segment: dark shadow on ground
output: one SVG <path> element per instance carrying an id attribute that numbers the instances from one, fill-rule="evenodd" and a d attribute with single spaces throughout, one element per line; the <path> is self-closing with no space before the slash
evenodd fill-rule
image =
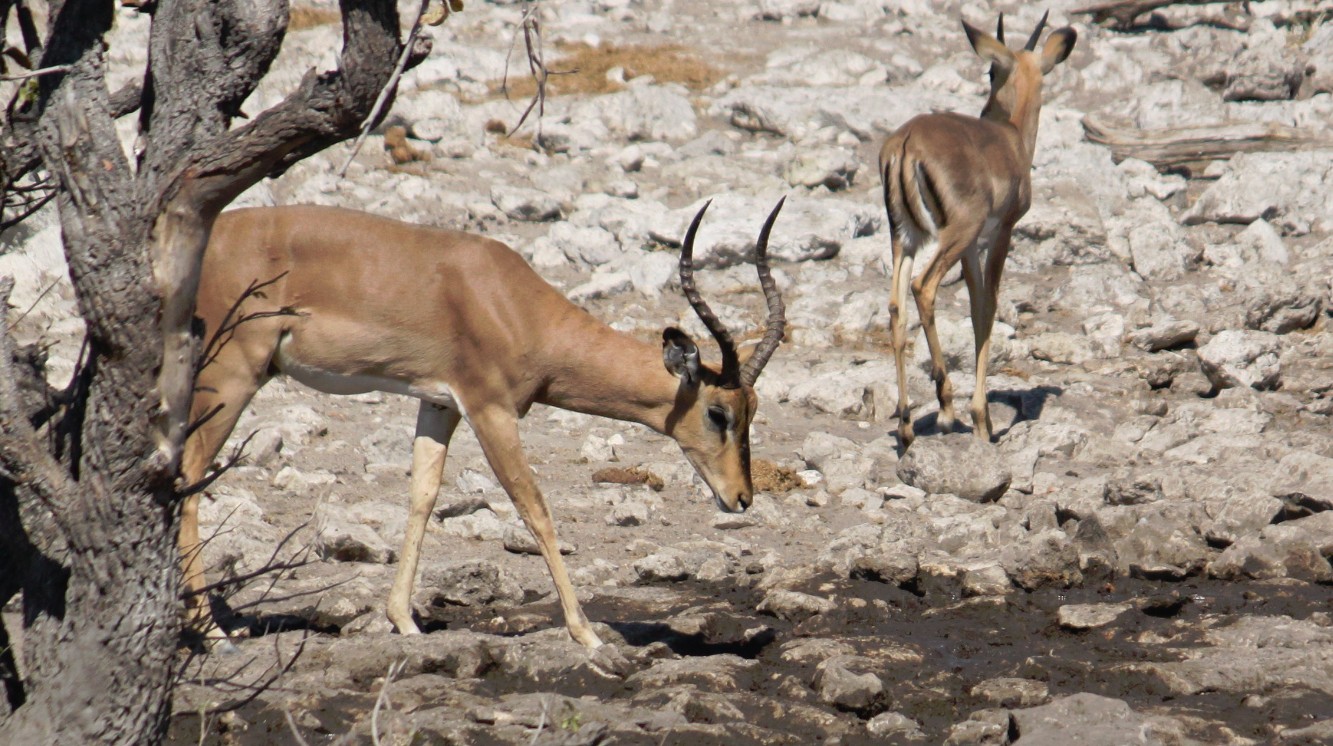
<path id="1" fill-rule="evenodd" d="M 677 655 L 693 657 L 730 654 L 749 659 L 756 659 L 767 646 L 777 640 L 777 630 L 767 626 L 756 633 L 736 639 L 710 640 L 704 633 L 682 634 L 665 623 L 628 621 L 624 622 L 609 622 L 609 626 L 622 636 L 627 644 L 636 647 L 643 647 L 655 642 L 661 642 Z"/>

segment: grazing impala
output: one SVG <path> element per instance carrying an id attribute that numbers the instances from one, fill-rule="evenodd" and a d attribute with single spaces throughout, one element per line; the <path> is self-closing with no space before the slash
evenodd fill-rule
<path id="1" fill-rule="evenodd" d="M 1046 20 L 1044 15 L 1022 51 L 1012 51 L 1004 45 L 1002 16 L 995 38 L 963 22 L 964 31 L 975 52 L 990 64 L 991 93 L 979 118 L 947 112 L 921 115 L 911 119 L 885 141 L 878 159 L 892 232 L 892 283 L 889 310 L 898 385 L 898 435 L 904 449 L 914 440 L 905 367 L 906 327 L 903 303 L 910 281 L 932 360 L 932 375 L 940 405 L 939 424 L 942 431 L 952 430 L 954 422 L 952 393 L 934 323 L 935 296 L 946 272 L 960 259 L 969 294 L 976 355 L 976 386 L 970 406 L 976 435 L 989 440 L 992 432 L 985 387 L 990 337 L 996 311 L 999 285 L 1014 225 L 1030 206 L 1030 177 L 1042 98 L 1042 77 L 1070 55 L 1077 33 L 1068 27 L 1053 32 L 1039 53 L 1035 50 Z M 938 250 L 915 281 L 912 277 L 912 263 L 920 247 L 938 240 Z"/>
<path id="2" fill-rule="evenodd" d="M 499 242 L 462 232 L 408 224 L 349 210 L 307 206 L 236 210 L 218 217 L 205 259 L 197 310 L 211 336 L 220 327 L 233 327 L 227 342 L 214 350 L 200 372 L 192 412 L 198 426 L 186 444 L 183 478 L 198 483 L 254 393 L 279 372 L 324 392 L 346 394 L 379 390 L 420 399 L 413 449 L 409 515 L 396 577 L 387 602 L 387 615 L 400 633 L 418 633 L 409 608 L 423 535 L 439 491 L 448 444 L 460 419 L 467 418 L 492 469 L 535 538 L 553 579 L 571 637 L 590 649 L 602 645 L 580 607 L 559 552 L 552 515 L 530 468 L 519 437 L 518 421 L 534 403 L 639 423 L 674 439 L 710 488 L 723 511 L 744 511 L 753 501 L 748 433 L 757 405 L 753 384 L 784 336 L 784 308 L 766 261 L 766 245 L 780 202 L 762 227 L 756 250 L 756 265 L 769 312 L 762 340 L 743 359 L 728 332 L 694 288 L 692 264 L 693 241 L 707 204 L 689 226 L 680 258 L 680 283 L 687 299 L 722 349 L 720 370 L 702 364 L 697 344 L 678 328 L 665 329 L 660 347 L 617 332 L 574 305 L 538 276 L 518 254 Z M 213 637 L 223 637 L 206 610 L 195 495 L 184 503 L 180 545 L 195 623 Z M 234 324 L 241 298 L 246 322 Z M 261 294 L 250 292 L 256 283 L 269 282 Z"/>

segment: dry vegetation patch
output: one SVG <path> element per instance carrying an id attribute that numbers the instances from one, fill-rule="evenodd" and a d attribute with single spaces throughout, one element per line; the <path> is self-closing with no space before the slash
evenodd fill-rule
<path id="1" fill-rule="evenodd" d="M 288 31 L 298 31 L 341 22 L 341 14 L 337 9 L 302 5 L 297 5 L 291 8 L 288 27 Z"/>
<path id="2" fill-rule="evenodd" d="M 592 475 L 593 483 L 626 484 L 642 484 L 646 485 L 655 491 L 661 491 L 664 487 L 664 481 L 661 477 L 646 469 L 637 466 L 628 468 L 616 467 L 601 468 Z"/>
<path id="3" fill-rule="evenodd" d="M 580 43 L 557 45 L 561 57 L 548 64 L 549 77 L 546 95 L 607 93 L 623 89 L 625 84 L 607 76 L 612 69 L 621 68 L 626 81 L 646 75 L 661 83 L 679 83 L 692 90 L 707 88 L 721 79 L 722 73 L 678 45 L 636 45 L 626 46 L 608 45 L 592 46 Z M 495 95 L 506 95 L 512 98 L 529 98 L 536 93 L 536 81 L 530 76 L 517 74 L 512 70 L 507 81 L 493 81 L 490 88 Z"/>
<path id="4" fill-rule="evenodd" d="M 804 481 L 795 470 L 764 459 L 752 459 L 751 470 L 753 486 L 756 491 L 774 494 L 784 494 L 796 489 L 805 487 Z"/>

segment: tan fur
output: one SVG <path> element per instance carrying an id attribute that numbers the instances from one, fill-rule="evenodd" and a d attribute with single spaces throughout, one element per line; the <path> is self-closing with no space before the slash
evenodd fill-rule
<path id="1" fill-rule="evenodd" d="M 898 433 L 904 448 L 914 440 L 905 368 L 906 322 L 902 305 L 917 250 L 930 240 L 939 240 L 939 249 L 911 286 L 932 358 L 932 374 L 940 404 L 939 429 L 949 431 L 954 421 L 951 390 L 934 323 L 934 307 L 940 282 L 952 266 L 961 260 L 971 306 L 976 354 L 977 382 L 971 408 L 976 435 L 989 439 L 992 431 L 986 400 L 985 381 L 991 329 L 994 321 L 999 285 L 1013 227 L 1030 206 L 1030 177 L 1041 99 L 1042 75 L 1067 57 L 1077 37 L 1070 27 L 1054 31 L 1042 51 L 1011 51 L 994 38 L 963 23 L 970 42 L 979 55 L 992 63 L 992 90 L 980 118 L 945 112 L 919 116 L 908 121 L 885 141 L 878 156 L 888 215 L 892 226 L 893 274 L 890 303 L 890 324 L 899 390 Z"/>
<path id="2" fill-rule="evenodd" d="M 409 607 L 422 538 L 438 492 L 450 437 L 461 418 L 470 423 L 494 472 L 537 541 L 556 587 L 571 636 L 589 648 L 601 644 L 581 610 L 558 550 L 552 514 L 534 479 L 519 440 L 518 421 L 534 403 L 641 423 L 676 440 L 726 510 L 744 510 L 753 499 L 748 457 L 749 426 L 758 402 L 751 387 L 723 388 L 711 383 L 717 372 L 705 369 L 702 385 L 685 385 L 665 368 L 661 347 L 616 332 L 567 300 L 502 243 L 471 234 L 410 224 L 343 209 L 304 206 L 234 210 L 218 217 L 205 258 L 197 310 L 210 336 L 250 285 L 278 279 L 242 305 L 241 314 L 284 310 L 283 314 L 246 321 L 199 375 L 192 413 L 195 420 L 221 406 L 188 440 L 182 466 L 184 480 L 200 481 L 252 396 L 272 376 L 286 371 L 349 394 L 348 385 L 423 393 L 414 443 L 409 518 L 396 579 L 388 602 L 388 616 L 402 634 L 418 632 Z M 185 502 L 180 542 L 187 586 L 196 591 L 205 586 L 199 550 L 196 495 Z M 202 593 L 191 600 L 196 622 L 218 637 Z M 708 407 L 721 407 L 731 422 L 723 431 L 710 426 Z"/>

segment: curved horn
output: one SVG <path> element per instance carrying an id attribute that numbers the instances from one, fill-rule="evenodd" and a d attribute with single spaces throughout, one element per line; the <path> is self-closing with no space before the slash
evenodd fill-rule
<path id="1" fill-rule="evenodd" d="M 1001 44 L 1005 44 L 1003 18 L 1003 13 L 1000 13 L 997 23 L 996 32 L 996 38 Z"/>
<path id="2" fill-rule="evenodd" d="M 723 360 L 721 378 L 724 383 L 738 381 L 738 358 L 735 344 L 730 334 L 700 295 L 694 283 L 692 257 L 695 236 L 705 212 L 711 204 L 710 198 L 697 213 L 687 231 L 682 248 L 679 264 L 680 285 L 684 295 L 704 325 L 712 335 L 721 349 Z"/>
<path id="3" fill-rule="evenodd" d="M 1024 49 L 1028 51 L 1034 51 L 1037 43 L 1043 30 L 1049 14 L 1049 9 L 1043 15 L 1026 44 Z"/>
<path id="4" fill-rule="evenodd" d="M 767 258 L 767 250 L 769 237 L 772 227 L 785 202 L 785 195 L 777 203 L 766 220 L 761 230 L 755 250 L 755 264 L 768 308 L 768 316 L 764 335 L 740 372 L 741 383 L 752 387 L 769 359 L 784 337 L 785 329 L 785 307 L 770 270 Z"/>

